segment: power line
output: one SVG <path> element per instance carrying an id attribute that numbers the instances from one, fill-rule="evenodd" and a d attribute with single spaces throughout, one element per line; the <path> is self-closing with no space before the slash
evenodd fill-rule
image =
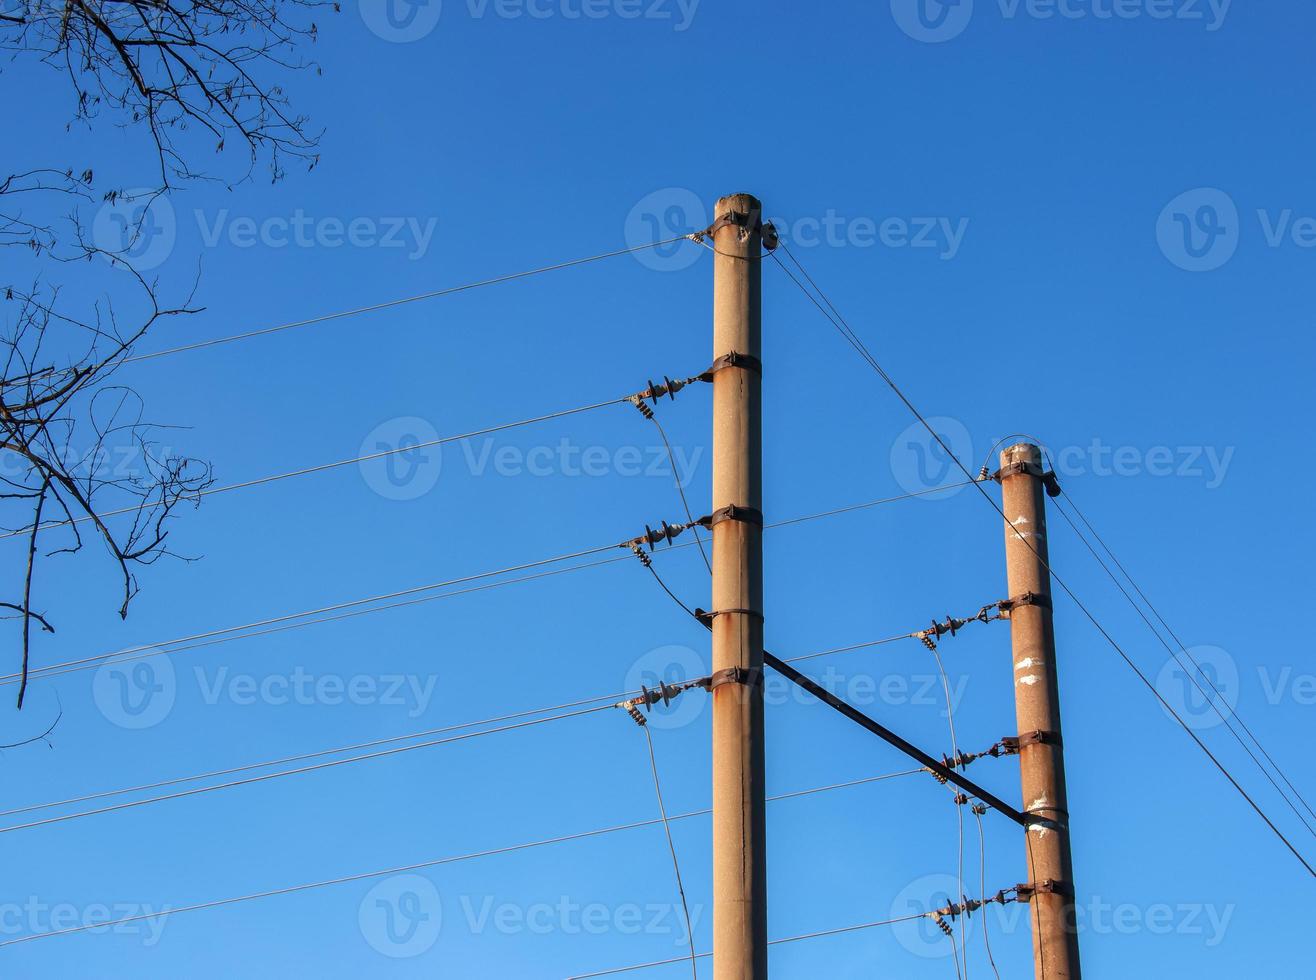
<path id="1" fill-rule="evenodd" d="M 109 660 L 122 663 L 288 630 L 480 591 L 628 560 L 629 556 L 604 559 L 530 576 L 493 583 L 475 588 L 382 605 L 374 604 L 480 580 L 612 551 L 617 545 L 604 546 L 464 577 L 265 619 L 251 623 L 130 647 L 124 650 L 32 668 L 28 676 L 33 680 L 94 668 Z M 782 528 L 949 490 L 964 484 L 955 484 L 887 497 L 767 524 L 764 529 Z M 22 678 L 20 672 L 0 676 L 0 686 L 16 683 Z M 323 616 L 346 609 L 357 609 L 343 616 Z M 690 547 L 691 543 L 675 543 L 667 551 Z"/>
<path id="2" fill-rule="evenodd" d="M 685 239 L 685 235 L 629 248 L 615 250 L 534 269 L 426 292 L 393 300 L 236 334 L 127 357 L 121 363 L 125 364 L 144 361 L 171 355 L 230 343 L 289 330 L 348 318 L 471 290 L 486 286 L 504 283 L 586 264 L 609 258 L 661 247 Z"/>
<path id="3" fill-rule="evenodd" d="M 658 807 L 671 857 L 685 922 L 689 947 L 691 969 L 694 980 L 698 980 L 697 957 L 694 946 L 693 928 L 677 855 L 663 798 L 659 773 L 651 731 L 647 723 L 642 722 L 640 726 L 645 736 Z"/>
<path id="4" fill-rule="evenodd" d="M 1209 695 L 1192 675 L 1188 674 L 1195 687 L 1212 706 L 1234 736 L 1262 770 L 1266 772 L 1230 723 L 1230 718 L 1236 720 L 1240 726 L 1309 814 L 1316 819 L 1316 813 L 1253 733 L 1235 707 L 1230 704 L 1183 641 L 1171 627 L 1081 510 L 1071 493 L 1067 491 L 1064 496 L 1075 513 L 1108 555 L 1178 647 L 1193 665 L 1199 677 L 1210 686 L 1215 696 Z M 1178 655 L 1161 636 L 1111 570 L 1091 546 L 1057 499 L 1058 508 L 1078 537 L 1086 546 L 1167 651 L 1177 660 Z M 1225 705 L 1229 714 L 1228 718 L 1217 704 L 1217 700 Z M 1310 831 L 1316 833 L 1302 816 L 1297 814 Z M 1282 797 L 1286 795 L 1276 786 Z"/>
<path id="5" fill-rule="evenodd" d="M 342 884 L 378 878 L 482 858 L 613 834 L 658 825 L 662 820 L 656 819 L 641 821 L 437 859 L 405 866 L 366 872 L 170 909 L 124 917 L 106 922 L 97 922 L 20 937 L 0 942 L 1 947 L 82 932 L 103 927 L 107 929 L 129 923 L 220 907 Z M 921 769 L 912 769 L 792 792 L 768 798 L 769 802 L 800 798 L 836 790 L 855 787 L 921 773 Z M 713 811 L 706 809 L 670 816 L 672 821 L 708 815 Z"/>
<path id="6" fill-rule="evenodd" d="M 612 705 L 601 705 L 551 716 L 444 738 L 316 764 L 295 769 L 266 774 L 103 807 L 0 828 L 0 834 L 30 829 L 89 816 L 93 816 L 260 782 L 278 778 L 331 768 L 352 763 L 389 757 L 419 749 L 437 746 L 583 716 L 610 709 Z"/>
<path id="7" fill-rule="evenodd" d="M 153 790 L 209 778 L 218 778 L 278 765 L 290 764 L 340 753 L 370 748 L 488 725 L 493 725 L 526 717 L 606 702 L 610 705 L 619 699 L 631 696 L 638 692 L 622 692 L 617 694 L 583 699 L 547 707 L 527 710 L 491 718 L 416 732 L 252 763 L 246 765 L 183 776 L 119 789 L 102 791 L 61 800 L 29 805 L 0 812 L 0 818 L 112 797 Z"/>
<path id="8" fill-rule="evenodd" d="M 1215 697 L 1208 693 L 1185 667 L 1185 675 L 1212 708 L 1234 738 L 1274 789 L 1311 834 L 1316 835 L 1316 830 L 1276 781 L 1274 777 L 1235 728 L 1230 719 L 1230 715 L 1246 728 L 1234 709 L 1228 705 L 1220 691 L 1212 684 Z M 1176 663 L 1184 666 L 1175 650 L 1171 647 L 1075 523 L 1057 498 L 1056 508 L 1082 543 L 1135 610 L 1153 635 Z M 1253 740 L 1305 807 L 1306 803 L 1253 735 Z M 1211 684 L 1200 664 L 1176 637 L 1186 656 L 1200 674 Z M 1229 708 L 1229 715 L 1225 714 L 1217 702 L 1217 698 Z"/>
<path id="9" fill-rule="evenodd" d="M 181 502 L 198 502 L 201 498 L 264 485 L 284 480 L 443 445 L 494 433 L 580 414 L 628 402 L 628 396 L 507 423 L 503 423 L 455 435 L 442 437 L 413 445 L 399 447 L 332 462 L 320 464 L 218 487 L 203 489 L 180 498 Z M 92 516 L 85 516 L 74 519 L 46 522 L 35 530 L 51 529 L 150 509 L 150 504 L 119 508 Z M 0 533 L 0 540 L 20 536 L 29 536 L 33 530 L 29 527 Z"/>
<path id="10" fill-rule="evenodd" d="M 0 818 L 165 788 L 206 779 L 226 777 L 275 766 L 292 764 L 347 752 L 357 751 L 490 725 L 592 705 L 611 708 L 618 700 L 633 696 L 639 692 L 629 691 L 516 712 L 492 718 L 325 749 L 217 770 L 187 775 L 134 786 L 96 792 L 66 799 L 29 805 L 0 812 Z M 796 662 L 863 649 L 911 638 L 916 634 L 901 635 L 821 651 L 792 658 L 789 662 Z M 330 767 L 340 763 L 275 772 L 256 780 L 239 780 L 195 791 L 200 792 L 237 786 Z M 77 813 L 46 822 L 92 815 L 143 804 L 181 798 L 194 793 L 174 793 L 118 806 Z M 429 742 L 389 752 L 381 752 L 345 760 L 351 762 L 383 757 L 403 751 L 461 740 L 456 738 Z M 520 725 L 472 733 L 478 735 L 511 730 Z M 41 824 L 33 823 L 0 829 L 0 833 Z M 575 713 L 561 717 L 575 717 Z"/>
<path id="11" fill-rule="evenodd" d="M 821 303 L 794 275 L 774 251 L 773 258 L 784 272 L 890 388 L 954 463 L 975 486 L 983 497 L 1010 527 L 1014 526 L 999 504 L 995 501 L 914 405 L 892 378 L 879 364 L 852 328 L 786 245 L 782 242 L 782 248 L 821 298 Z M 1055 581 L 1180 727 L 1195 743 L 1241 796 L 1311 875 L 1316 878 L 1316 871 L 1224 765 L 1157 690 L 1152 682 L 1063 579 L 1038 552 L 1035 546 L 1025 537 L 1025 542 Z"/>

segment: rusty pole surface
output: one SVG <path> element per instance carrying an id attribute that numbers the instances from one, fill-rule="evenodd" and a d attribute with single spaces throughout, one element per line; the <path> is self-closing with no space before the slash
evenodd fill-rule
<path id="1" fill-rule="evenodd" d="M 1081 976 L 1075 923 L 1073 881 L 1052 608 L 1041 450 L 1033 444 L 1019 444 L 1006 449 L 1000 455 L 1003 508 L 1006 515 L 1006 554 L 1009 594 L 1012 599 L 1031 593 L 1044 600 L 1015 606 L 1010 613 L 1017 724 L 1022 741 L 1020 759 L 1024 811 L 1047 819 L 1025 831 L 1029 884 L 1054 883 L 1054 891 L 1040 891 L 1032 897 L 1029 918 L 1032 923 L 1035 969 L 1037 980 L 1077 980 Z M 1045 733 L 1038 739 L 1027 737 L 1034 732 Z"/>
<path id="2" fill-rule="evenodd" d="M 713 973 L 715 980 L 761 980 L 767 976 L 764 716 L 763 706 L 762 527 L 752 521 L 730 519 L 714 524 L 712 534 L 712 648 L 713 672 L 736 667 L 749 670 L 754 683 L 723 683 L 713 691 L 712 723 L 714 928 Z M 736 194 L 718 200 L 714 219 L 731 213 L 747 215 L 746 225 L 725 224 L 714 233 L 714 359 L 733 352 L 760 358 L 761 318 L 760 203 L 750 195 Z M 761 474 L 761 374 L 751 366 L 729 366 L 717 371 L 713 381 L 713 473 L 712 506 L 715 512 L 730 505 L 762 511 Z"/>

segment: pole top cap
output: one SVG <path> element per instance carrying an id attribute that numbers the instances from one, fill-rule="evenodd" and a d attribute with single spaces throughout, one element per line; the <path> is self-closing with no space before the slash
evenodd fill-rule
<path id="1" fill-rule="evenodd" d="M 1016 444 L 1007 448 L 1000 453 L 1000 464 L 1002 469 L 1016 463 L 1030 463 L 1040 468 L 1042 461 L 1041 449 L 1035 444 L 1025 442 Z"/>
<path id="2" fill-rule="evenodd" d="M 721 215 L 730 212 L 753 214 L 758 215 L 762 210 L 762 205 L 758 198 L 751 194 L 745 193 L 737 193 L 722 197 L 717 202 L 715 209 L 716 215 Z"/>

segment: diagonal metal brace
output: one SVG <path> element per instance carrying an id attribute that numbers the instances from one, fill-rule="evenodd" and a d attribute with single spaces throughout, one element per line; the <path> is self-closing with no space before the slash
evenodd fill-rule
<path id="1" fill-rule="evenodd" d="M 1035 823 L 1045 822 L 1045 818 L 1023 813 L 1010 806 L 962 775 L 905 740 L 830 692 L 780 659 L 765 651 L 764 663 L 853 721 L 919 762 L 941 779 L 951 782 L 1025 828 Z"/>

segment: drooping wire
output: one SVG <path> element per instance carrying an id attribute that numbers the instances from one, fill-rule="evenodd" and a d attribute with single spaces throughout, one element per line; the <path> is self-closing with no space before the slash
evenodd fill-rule
<path id="1" fill-rule="evenodd" d="M 980 804 L 974 804 L 971 809 L 976 821 L 977 825 L 980 848 L 980 894 L 986 894 L 986 855 L 985 832 L 982 817 L 984 811 Z M 1001 980 L 1000 973 L 995 961 L 990 941 L 986 910 L 984 907 L 982 918 L 982 934 L 985 953 L 996 980 Z"/>
<path id="2" fill-rule="evenodd" d="M 649 418 L 657 428 L 666 451 L 673 474 L 675 484 L 678 492 L 688 521 L 691 525 L 695 525 L 695 519 L 686 495 L 681 474 L 678 470 L 673 450 L 662 424 L 655 415 L 649 414 Z M 705 565 L 710 574 L 712 572 L 710 560 L 703 543 L 698 526 L 692 526 L 691 530 Z"/>
<path id="3" fill-rule="evenodd" d="M 692 976 L 698 980 L 697 959 L 694 945 L 693 928 L 677 855 L 663 797 L 651 731 L 648 724 L 639 725 L 645 734 L 657 801 L 670 853 L 686 926 Z"/>
<path id="4" fill-rule="evenodd" d="M 957 854 L 957 902 L 964 902 L 966 894 L 964 883 L 964 824 L 963 805 L 967 800 L 956 786 L 948 786 L 956 805 L 958 837 Z M 945 697 L 948 727 L 953 759 L 961 759 L 953 716 L 952 696 L 947 674 L 937 646 L 934 642 L 928 647 L 933 655 L 939 672 Z M 949 932 L 957 977 L 963 980 L 968 980 L 969 966 L 968 944 L 964 936 L 968 918 L 967 914 L 959 918 L 960 942 L 964 948 L 964 969 L 961 975 L 959 950 L 954 932 Z"/>
<path id="5" fill-rule="evenodd" d="M 666 240 L 606 252 L 530 270 L 495 277 L 356 308 L 222 337 L 136 355 L 123 359 L 122 363 L 133 363 L 230 343 L 293 329 L 339 320 L 467 291 L 482 287 L 514 281 L 624 255 L 661 247 L 685 239 L 683 234 Z"/>
<path id="6" fill-rule="evenodd" d="M 1167 713 L 1190 738 L 1311 876 L 1316 877 L 1316 870 L 1299 851 L 1227 768 L 1160 693 L 1152 682 L 1076 593 L 1045 559 L 1029 539 L 1019 537 L 1034 554 L 1053 579 L 1160 704 Z M 819 295 L 815 297 L 781 260 L 776 252 L 772 253 L 776 263 L 888 386 L 965 476 L 1009 527 L 1014 525 L 1000 506 L 968 469 L 887 372 L 883 369 L 826 295 L 783 242 L 781 247 Z"/>

